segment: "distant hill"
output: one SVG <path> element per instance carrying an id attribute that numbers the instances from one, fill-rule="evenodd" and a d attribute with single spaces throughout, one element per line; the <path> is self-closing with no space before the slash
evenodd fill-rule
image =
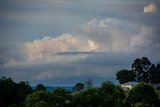
<path id="1" fill-rule="evenodd" d="M 59 87 L 57 87 L 45 86 L 48 92 L 49 91 L 51 92 L 57 88 Z M 66 90 L 66 91 L 73 92 L 73 87 L 60 87 L 62 88 Z M 31 86 L 33 90 L 34 88 L 35 90 L 36 86 Z"/>

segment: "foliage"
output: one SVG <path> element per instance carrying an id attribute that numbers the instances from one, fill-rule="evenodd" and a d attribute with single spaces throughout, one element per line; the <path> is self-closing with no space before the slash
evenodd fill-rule
<path id="1" fill-rule="evenodd" d="M 160 64 L 158 63 L 156 67 L 153 63 L 152 65 L 149 72 L 150 74 L 151 80 L 150 78 L 150 83 L 160 83 Z"/>
<path id="2" fill-rule="evenodd" d="M 132 105 L 137 104 L 141 104 L 139 103 L 143 104 L 154 105 L 156 107 L 158 103 L 159 99 L 158 100 L 158 96 L 154 90 L 154 88 L 147 84 L 142 82 L 142 83 L 137 84 L 131 91 L 129 94 L 129 96 L 127 98 L 127 102 L 128 102 Z"/>
<path id="3" fill-rule="evenodd" d="M 101 96 L 99 94 L 97 89 L 95 88 L 90 88 L 90 89 L 83 91 L 81 91 L 77 93 L 73 96 L 73 99 L 71 103 L 71 106 L 87 107 L 97 107 L 101 105 L 103 100 Z"/>
<path id="4" fill-rule="evenodd" d="M 41 102 L 37 102 L 35 105 L 35 107 L 48 107 L 48 104 L 44 101 L 39 101 Z"/>
<path id="5" fill-rule="evenodd" d="M 148 72 L 150 69 L 151 63 L 147 57 L 143 57 L 140 59 L 141 58 L 136 58 L 138 59 L 134 60 L 134 63 L 132 65 L 132 69 L 133 71 L 136 75 L 136 80 L 140 82 L 142 81 L 149 82 L 148 73 Z"/>
<path id="6" fill-rule="evenodd" d="M 118 86 L 117 86 L 112 83 L 108 81 L 109 82 L 104 82 L 101 87 L 100 90 L 100 95 L 103 97 L 104 101 L 104 106 L 109 105 L 113 107 L 115 107 L 119 106 L 119 107 L 123 106 L 123 100 L 125 99 L 125 95 L 123 90 Z"/>
<path id="7" fill-rule="evenodd" d="M 67 98 L 69 93 L 70 92 L 68 92 L 64 89 L 59 87 L 57 88 L 53 91 L 53 95 L 61 96 L 65 98 Z"/>
<path id="8" fill-rule="evenodd" d="M 43 105 L 49 106 L 48 107 L 52 105 L 52 99 L 53 99 L 51 95 L 52 94 L 46 91 L 37 91 L 27 96 L 25 100 L 26 107 L 39 107 L 37 106 L 43 103 Z"/>
<path id="9" fill-rule="evenodd" d="M 156 66 L 150 62 L 148 58 L 146 57 L 142 57 L 141 59 L 139 58 L 135 59 L 132 65 L 132 70 L 122 70 L 118 71 L 116 75 L 116 79 L 119 80 L 120 85 L 121 84 L 126 82 L 135 81 L 139 82 L 154 83 L 160 83 L 160 65 L 158 62 L 157 66 Z"/>
<path id="10" fill-rule="evenodd" d="M 84 88 L 84 84 L 82 83 L 76 83 L 76 85 L 74 87 L 75 91 L 82 91 Z"/>
<path id="11" fill-rule="evenodd" d="M 135 77 L 136 77 L 135 73 L 131 70 L 121 70 L 117 72 L 116 76 L 117 78 L 115 79 L 119 80 L 119 83 L 122 84 L 128 82 L 135 81 Z"/>
<path id="12" fill-rule="evenodd" d="M 28 82 L 24 82 L 23 81 L 19 82 L 18 86 L 16 87 L 18 87 L 16 92 L 17 98 L 17 99 L 19 102 L 23 102 L 28 94 L 32 93 L 33 89 L 31 87 Z"/>
<path id="13" fill-rule="evenodd" d="M 159 97 L 160 100 L 160 90 L 159 90 L 157 91 L 156 92 Z"/>
<path id="14" fill-rule="evenodd" d="M 77 93 L 73 96 L 72 105 L 76 106 L 85 107 L 107 107 L 105 106 L 110 105 L 112 107 L 122 107 L 123 105 L 123 101 L 125 97 L 124 91 L 119 87 L 115 85 L 110 82 L 104 82 L 100 88 L 90 88 L 84 91 L 81 91 Z"/>
<path id="15" fill-rule="evenodd" d="M 3 77 L 0 79 L 0 104 L 2 107 L 6 107 L 14 102 L 16 102 L 15 98 L 16 94 L 15 92 L 16 92 L 17 87 L 17 83 L 15 83 L 11 78 L 7 78 Z"/>
<path id="16" fill-rule="evenodd" d="M 91 79 L 87 79 L 89 80 L 85 81 L 85 88 L 88 89 L 93 87 L 93 83 Z"/>
<path id="17" fill-rule="evenodd" d="M 15 83 L 11 78 L 2 77 L 0 80 L 0 103 L 1 107 L 6 107 L 12 104 L 16 105 L 20 105 L 17 103 L 23 102 L 25 100 L 26 96 L 32 92 L 32 89 L 28 83 L 29 82 L 23 82 L 23 81 L 19 83 Z"/>
<path id="18" fill-rule="evenodd" d="M 36 89 L 35 87 L 35 91 L 39 91 L 42 90 L 46 91 L 47 90 L 45 86 L 42 84 L 37 84 Z"/>
<path id="19" fill-rule="evenodd" d="M 71 100 L 70 99 L 70 95 L 68 95 L 69 93 L 62 88 L 58 88 L 56 89 L 51 93 L 52 92 L 43 91 L 45 90 L 40 91 L 36 91 L 33 93 L 27 96 L 26 100 L 25 101 L 26 107 L 40 107 L 38 106 L 43 107 L 63 107 L 68 105 L 67 101 Z"/>

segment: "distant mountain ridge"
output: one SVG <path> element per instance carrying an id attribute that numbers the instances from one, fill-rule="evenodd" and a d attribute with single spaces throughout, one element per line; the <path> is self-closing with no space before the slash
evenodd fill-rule
<path id="1" fill-rule="evenodd" d="M 46 86 L 45 86 L 47 90 L 47 91 L 51 92 L 55 90 L 57 87 L 58 89 L 58 87 Z M 72 92 L 73 92 L 73 87 L 59 87 L 64 89 L 67 91 Z M 31 86 L 33 90 L 34 88 L 35 90 L 36 86 Z"/>

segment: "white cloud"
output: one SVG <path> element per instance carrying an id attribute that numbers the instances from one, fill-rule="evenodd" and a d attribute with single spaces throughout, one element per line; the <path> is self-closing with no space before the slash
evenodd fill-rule
<path id="1" fill-rule="evenodd" d="M 37 39 L 32 42 L 29 42 L 25 43 L 24 49 L 26 54 L 30 60 L 41 59 L 48 60 L 50 59 L 58 61 L 57 59 L 60 59 L 65 60 L 65 57 L 61 58 L 62 56 L 60 58 L 55 55 L 56 53 L 65 52 L 113 52 L 121 52 L 128 51 L 130 42 L 130 36 L 134 34 L 132 33 L 134 32 L 126 31 L 126 29 L 132 29 L 133 31 L 138 27 L 132 23 L 127 22 L 125 21 L 112 18 L 106 18 L 108 19 L 98 20 L 95 19 L 85 24 L 78 27 L 74 33 L 68 34 L 70 33 L 65 33 L 59 36 L 55 37 L 49 37 L 47 36 L 41 39 Z M 74 59 L 73 57 L 69 60 Z M 128 23 L 127 25 L 125 24 Z"/>
<path id="2" fill-rule="evenodd" d="M 158 11 L 157 10 L 157 8 L 155 4 L 153 3 L 148 4 L 150 5 L 145 6 L 143 12 L 146 13 L 150 13 Z"/>
<path id="3" fill-rule="evenodd" d="M 56 53 L 67 52 L 95 52 L 116 53 L 128 53 L 135 52 L 141 48 L 145 47 L 146 48 L 152 48 L 159 49 L 159 47 L 160 41 L 155 41 L 157 40 L 154 29 L 151 27 L 141 27 L 137 24 L 126 21 L 113 18 L 106 18 L 108 19 L 97 20 L 95 19 L 83 25 L 77 27 L 73 33 L 64 33 L 61 35 L 56 37 L 46 36 L 41 39 L 37 39 L 32 42 L 26 42 L 24 45 L 24 52 L 27 58 L 23 61 L 18 62 L 14 60 L 12 60 L 8 62 L 3 65 L 4 67 L 19 66 L 28 66 L 39 65 L 49 63 L 61 63 L 65 62 L 66 63 L 77 62 L 84 59 L 89 57 L 91 55 L 87 54 L 76 54 L 64 55 L 66 54 L 60 55 Z"/>
<path id="4" fill-rule="evenodd" d="M 40 40 L 35 40 L 32 42 L 25 43 L 25 48 L 27 56 L 31 59 L 40 58 L 47 58 L 51 56 L 53 56 L 57 53 L 62 52 L 85 52 L 96 51 L 98 47 L 95 42 L 87 38 L 82 37 L 78 36 L 74 36 L 71 34 L 65 33 L 60 36 L 54 37 L 45 37 Z"/>
<path id="5" fill-rule="evenodd" d="M 108 19 L 98 20 L 95 19 L 91 21 L 90 22 L 79 27 L 77 31 L 77 34 L 81 34 L 82 36 L 87 37 L 94 41 L 98 46 L 98 50 L 96 51 L 105 52 L 121 52 L 128 51 L 130 42 L 129 43 L 130 37 L 130 36 L 135 34 L 136 33 L 135 30 L 139 28 L 136 24 L 129 22 L 121 20 L 120 20 L 113 18 L 106 18 Z"/>

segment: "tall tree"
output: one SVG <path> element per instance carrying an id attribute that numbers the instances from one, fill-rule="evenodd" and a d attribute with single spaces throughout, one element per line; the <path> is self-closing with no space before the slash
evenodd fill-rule
<path id="1" fill-rule="evenodd" d="M 136 104 L 140 104 L 139 107 L 146 107 L 146 106 L 143 105 L 145 104 L 149 105 L 147 107 L 159 107 L 159 99 L 157 94 L 154 89 L 154 88 L 147 84 L 143 82 L 142 82 L 138 84 L 131 90 L 131 93 L 130 91 L 129 95 L 126 100 L 135 107 L 137 107 L 133 105 Z"/>
<path id="2" fill-rule="evenodd" d="M 46 91 L 47 90 L 45 86 L 42 84 L 37 84 L 36 89 L 35 87 L 35 91 L 39 91 L 42 90 Z"/>
<path id="3" fill-rule="evenodd" d="M 26 82 L 22 81 L 18 83 L 18 87 L 16 93 L 17 97 L 17 101 L 22 102 L 24 101 L 27 95 L 33 92 L 33 90 L 29 84 L 29 82 Z"/>
<path id="4" fill-rule="evenodd" d="M 18 84 L 15 82 L 10 78 L 3 77 L 1 78 L 0 79 L 0 106 L 3 107 L 7 107 L 13 104 L 17 106 L 17 104 L 18 104 L 24 101 L 27 95 L 31 93 L 32 92 L 32 88 L 31 87 L 28 83 L 29 82 L 23 82 L 23 81 L 18 83 Z"/>
<path id="5" fill-rule="evenodd" d="M 100 94 L 100 95 L 104 100 L 104 102 L 103 107 L 105 107 L 109 105 L 111 107 L 123 107 L 122 105 L 124 104 L 122 103 L 125 98 L 125 95 L 123 89 L 119 86 L 114 85 L 112 82 L 108 81 L 107 82 L 103 82 L 102 85 L 99 90 Z"/>
<path id="6" fill-rule="evenodd" d="M 76 83 L 76 85 L 74 87 L 75 91 L 80 91 L 84 89 L 84 84 L 82 83 Z"/>
<path id="7" fill-rule="evenodd" d="M 148 79 L 149 75 L 148 72 L 150 69 L 151 63 L 147 57 L 143 57 L 141 58 L 142 59 L 138 58 L 135 60 L 134 61 L 132 65 L 132 69 L 133 71 L 136 75 L 136 81 L 140 81 L 138 82 L 142 81 L 149 82 L 149 77 Z"/>
<path id="8" fill-rule="evenodd" d="M 136 76 L 134 72 L 131 70 L 122 70 L 118 71 L 116 75 L 116 79 L 120 81 L 118 82 L 121 84 L 128 82 L 136 81 L 135 80 L 135 76 Z"/>
<path id="9" fill-rule="evenodd" d="M 156 68 L 154 64 L 152 64 L 148 73 L 149 73 L 149 83 L 155 83 L 157 80 L 156 75 L 157 77 Z"/>
<path id="10" fill-rule="evenodd" d="M 93 87 L 93 83 L 91 79 L 87 79 L 89 80 L 85 81 L 85 85 L 86 89 L 88 89 L 92 87 Z"/>
<path id="11" fill-rule="evenodd" d="M 155 68 L 155 78 L 154 76 L 155 80 L 154 83 L 160 83 L 160 65 L 159 62 Z"/>
<path id="12" fill-rule="evenodd" d="M 16 83 L 10 78 L 3 77 L 1 78 L 0 79 L 0 106 L 3 107 L 7 107 L 11 104 L 16 102 L 16 97 L 15 99 L 16 95 L 17 83 Z"/>

